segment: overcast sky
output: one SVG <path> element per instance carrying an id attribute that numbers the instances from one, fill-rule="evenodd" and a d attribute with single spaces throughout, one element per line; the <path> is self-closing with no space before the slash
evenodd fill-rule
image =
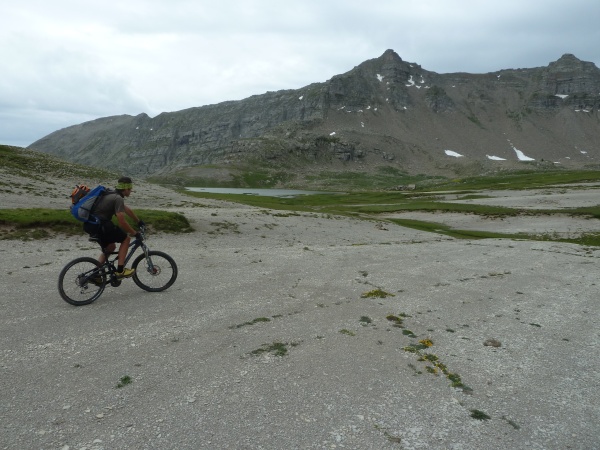
<path id="1" fill-rule="evenodd" d="M 0 60 L 4 63 L 0 76 L 0 144 L 26 146 L 56 130 L 101 117 L 124 114 L 136 115 L 144 112 L 153 117 L 162 112 L 234 100 L 281 89 L 297 89 L 314 82 L 325 81 L 383 53 L 387 49 L 394 49 L 403 60 L 419 64 L 426 70 L 442 73 L 457 72 L 485 73 L 508 68 L 524 68 L 545 66 L 567 52 L 600 66 L 600 0 L 376 0 L 217 0 L 18 0 L 0 5 Z"/>

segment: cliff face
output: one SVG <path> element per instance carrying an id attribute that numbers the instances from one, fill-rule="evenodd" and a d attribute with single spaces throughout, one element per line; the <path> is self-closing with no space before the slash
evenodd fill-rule
<path id="1" fill-rule="evenodd" d="M 491 164 L 514 164 L 520 162 L 519 150 L 531 160 L 549 161 L 571 167 L 587 167 L 598 163 L 600 135 L 600 70 L 592 63 L 581 61 L 568 53 L 546 67 L 526 69 L 509 69 L 487 74 L 439 74 L 422 69 L 419 65 L 403 61 L 394 51 L 388 50 L 378 58 L 366 61 L 348 72 L 297 90 L 270 92 L 245 99 L 161 114 L 154 118 L 144 115 L 107 117 L 56 131 L 31 145 L 30 149 L 55 154 L 70 161 L 123 171 L 138 176 L 165 173 L 186 167 L 210 164 L 225 165 L 252 160 L 297 167 L 317 161 L 326 164 L 357 162 L 363 166 L 392 165 L 408 172 L 431 173 L 450 170 L 457 164 L 474 164 L 487 171 Z M 449 156 L 447 149 L 464 157 Z"/>

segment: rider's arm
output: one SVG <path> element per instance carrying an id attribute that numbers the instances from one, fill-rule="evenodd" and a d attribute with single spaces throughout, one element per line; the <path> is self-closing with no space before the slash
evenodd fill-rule
<path id="1" fill-rule="evenodd" d="M 130 217 L 137 223 L 141 222 L 140 221 L 139 219 L 133 211 L 132 209 L 125 205 L 124 207 L 125 211 L 126 214 Z"/>
<path id="2" fill-rule="evenodd" d="M 128 233 L 128 235 L 132 237 L 136 235 L 136 231 L 127 221 L 125 217 L 125 213 L 123 212 L 117 212 L 116 215 L 119 225 L 122 229 Z M 127 212 L 127 208 L 126 206 L 125 212 Z"/>

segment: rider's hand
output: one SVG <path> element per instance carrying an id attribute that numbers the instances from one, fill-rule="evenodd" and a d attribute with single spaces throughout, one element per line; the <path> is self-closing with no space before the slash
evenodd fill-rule
<path id="1" fill-rule="evenodd" d="M 140 232 L 137 232 L 135 235 L 135 237 L 136 239 L 141 241 L 142 240 L 142 236 Z"/>
<path id="2" fill-rule="evenodd" d="M 141 227 L 139 228 L 145 227 L 145 223 L 141 220 L 139 220 L 138 223 L 138 227 Z"/>

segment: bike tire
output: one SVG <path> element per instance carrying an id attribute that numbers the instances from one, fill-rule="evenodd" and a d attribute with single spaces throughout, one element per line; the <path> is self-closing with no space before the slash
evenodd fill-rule
<path id="1" fill-rule="evenodd" d="M 102 282 L 95 283 L 89 280 L 89 272 L 102 266 L 97 259 L 89 257 L 80 257 L 68 263 L 60 272 L 58 282 L 58 290 L 63 300 L 72 305 L 79 306 L 90 304 L 99 298 L 105 289 L 106 283 L 106 275 L 102 273 L 97 274 L 102 277 Z"/>
<path id="2" fill-rule="evenodd" d="M 177 265 L 171 256 L 163 252 L 157 251 L 148 251 L 148 261 L 145 254 L 139 255 L 133 262 L 132 267 L 135 271 L 133 278 L 134 282 L 141 288 L 150 292 L 158 292 L 163 291 L 170 287 L 176 280 L 178 273 Z M 145 263 L 140 265 L 143 260 Z"/>

